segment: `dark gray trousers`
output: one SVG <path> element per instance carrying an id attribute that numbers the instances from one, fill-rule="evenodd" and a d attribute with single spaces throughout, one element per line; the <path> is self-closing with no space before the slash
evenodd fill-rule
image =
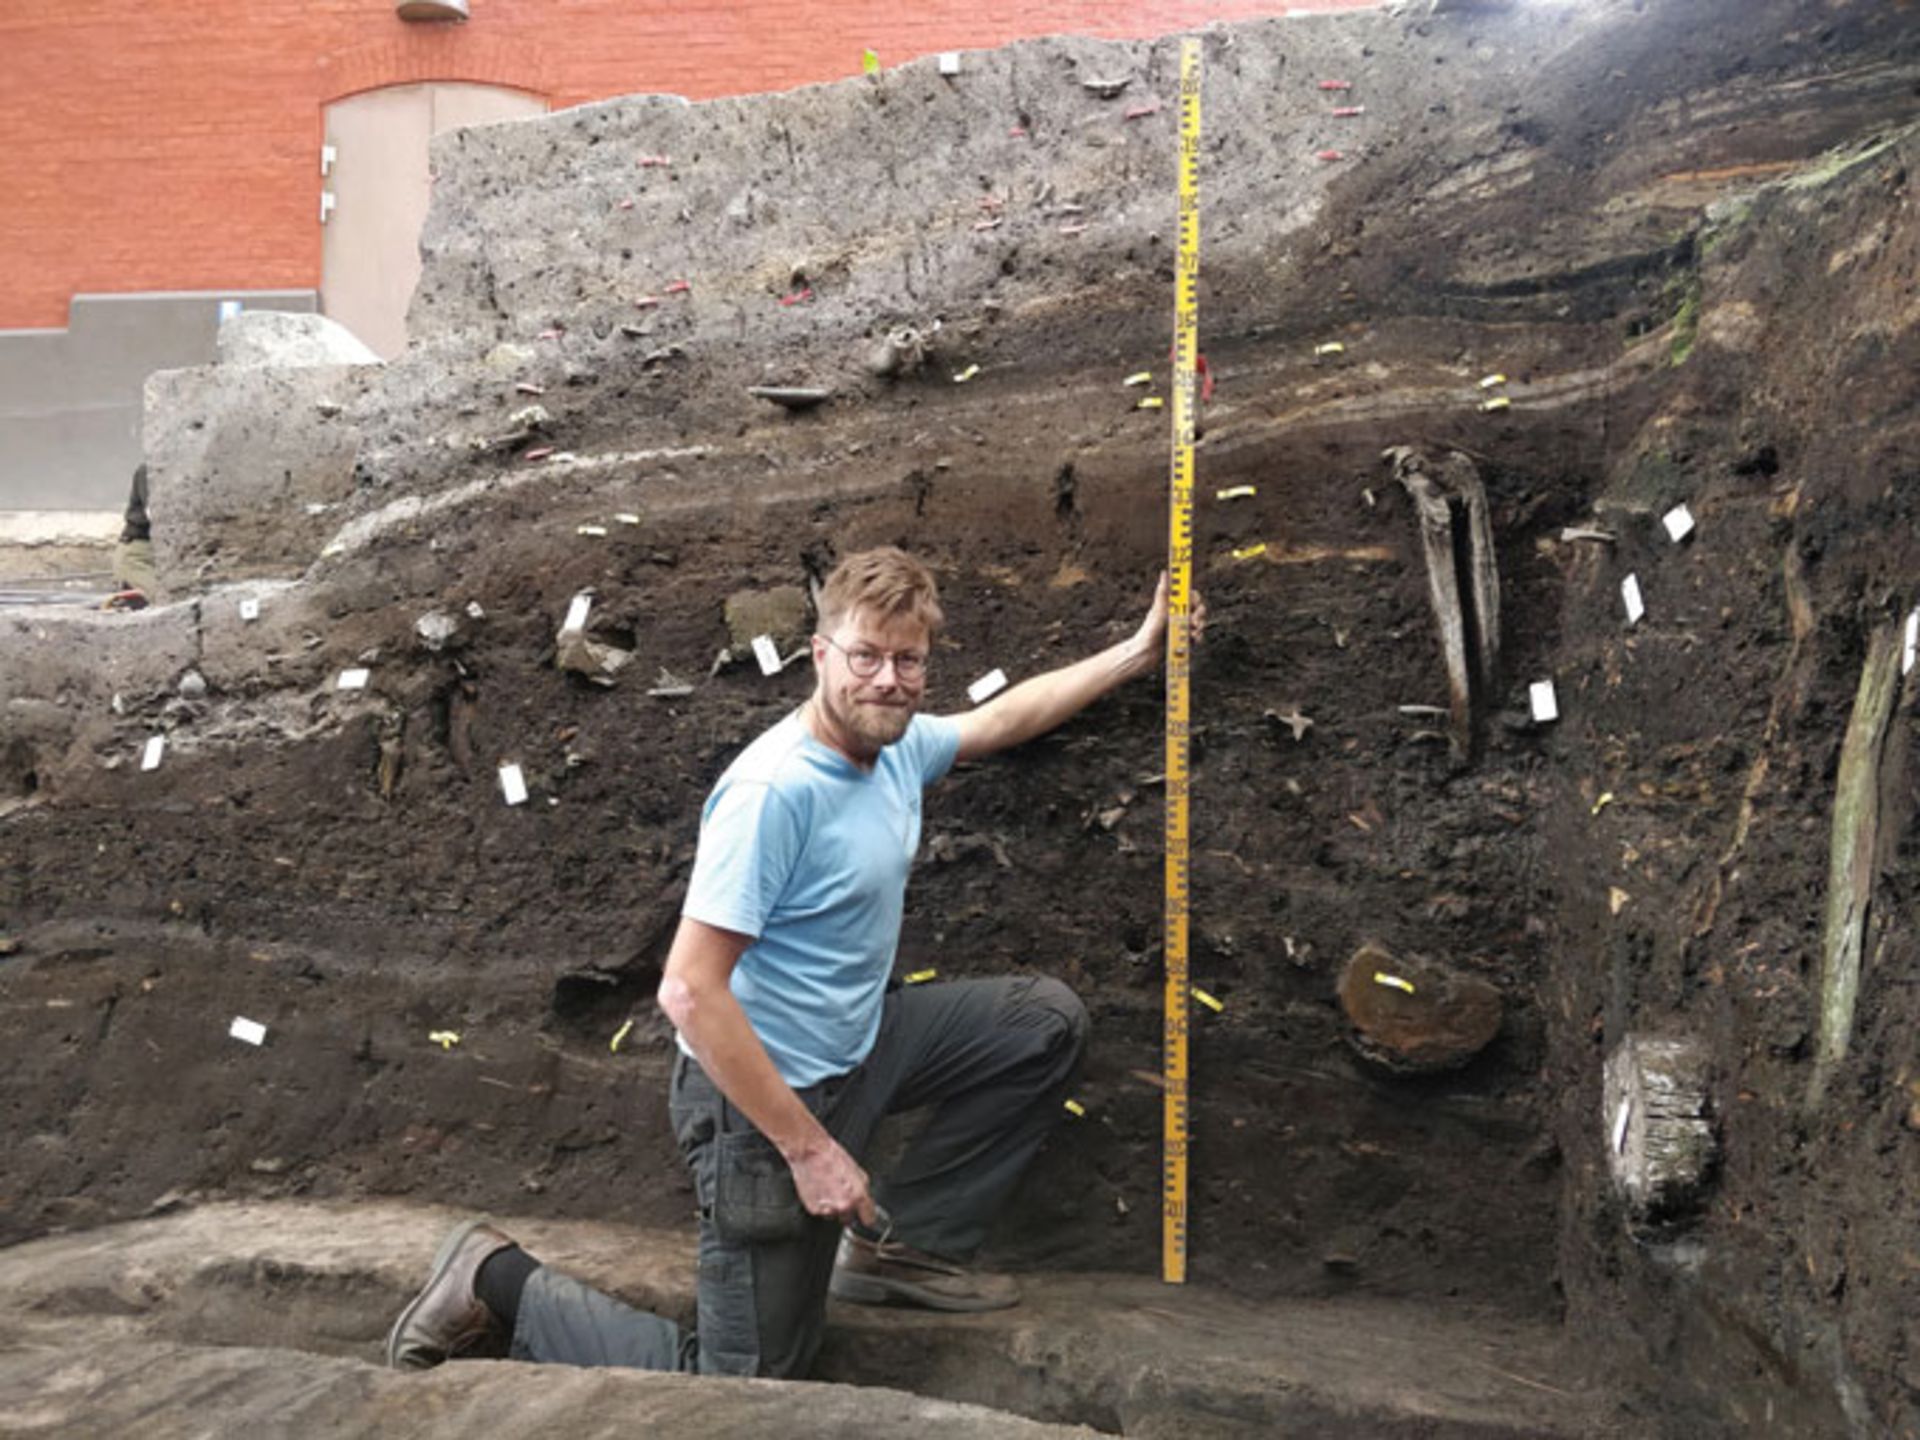
<path id="1" fill-rule="evenodd" d="M 1044 977 L 1013 977 L 907 987 L 888 993 L 874 1050 L 856 1070 L 796 1092 L 839 1143 L 861 1162 L 883 1116 L 932 1104 L 934 1111 L 889 1177 L 875 1182 L 875 1197 L 891 1216 L 893 1234 L 909 1245 L 956 1260 L 968 1260 L 983 1242 L 995 1214 L 1058 1117 L 1088 1030 L 1084 1006 L 1064 984 Z M 784 1161 L 693 1061 L 681 1056 L 674 1069 L 669 1115 L 693 1177 L 700 1210 L 697 1339 L 669 1321 L 634 1309 L 544 1267 L 528 1279 L 511 1348 L 515 1359 L 794 1378 L 808 1373 L 821 1342 L 839 1224 L 805 1214 Z"/>

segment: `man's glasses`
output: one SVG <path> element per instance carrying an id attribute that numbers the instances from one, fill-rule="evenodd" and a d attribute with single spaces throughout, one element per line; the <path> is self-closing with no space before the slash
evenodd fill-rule
<path id="1" fill-rule="evenodd" d="M 927 655 L 918 651 L 884 652 L 864 646 L 849 648 L 841 645 L 830 637 L 822 635 L 821 639 L 845 656 L 849 670 L 856 678 L 869 679 L 878 675 L 886 661 L 891 660 L 895 674 L 899 679 L 910 682 L 918 680 L 924 676 L 928 661 Z"/>

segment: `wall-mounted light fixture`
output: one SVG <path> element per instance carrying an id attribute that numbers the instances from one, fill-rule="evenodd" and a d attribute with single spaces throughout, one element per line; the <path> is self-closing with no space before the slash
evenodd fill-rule
<path id="1" fill-rule="evenodd" d="M 396 0 L 396 12 L 403 21 L 466 21 L 469 17 L 468 0 Z"/>

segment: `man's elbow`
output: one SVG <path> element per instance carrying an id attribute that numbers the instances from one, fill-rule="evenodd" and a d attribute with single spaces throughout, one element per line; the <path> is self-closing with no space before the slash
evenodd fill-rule
<path id="1" fill-rule="evenodd" d="M 681 976 L 670 971 L 662 979 L 656 993 L 656 1004 L 678 1030 L 686 1031 L 698 1008 L 696 990 Z"/>

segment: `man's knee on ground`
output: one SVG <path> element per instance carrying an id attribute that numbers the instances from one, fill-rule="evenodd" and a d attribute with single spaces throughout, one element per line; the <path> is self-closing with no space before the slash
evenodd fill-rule
<path id="1" fill-rule="evenodd" d="M 1019 998 L 1020 1008 L 1049 1030 L 1055 1042 L 1049 1048 L 1060 1050 L 1076 1058 L 1085 1047 L 1090 1024 L 1086 1007 L 1077 994 L 1063 982 L 1051 977 L 1033 977 L 1031 984 Z"/>

